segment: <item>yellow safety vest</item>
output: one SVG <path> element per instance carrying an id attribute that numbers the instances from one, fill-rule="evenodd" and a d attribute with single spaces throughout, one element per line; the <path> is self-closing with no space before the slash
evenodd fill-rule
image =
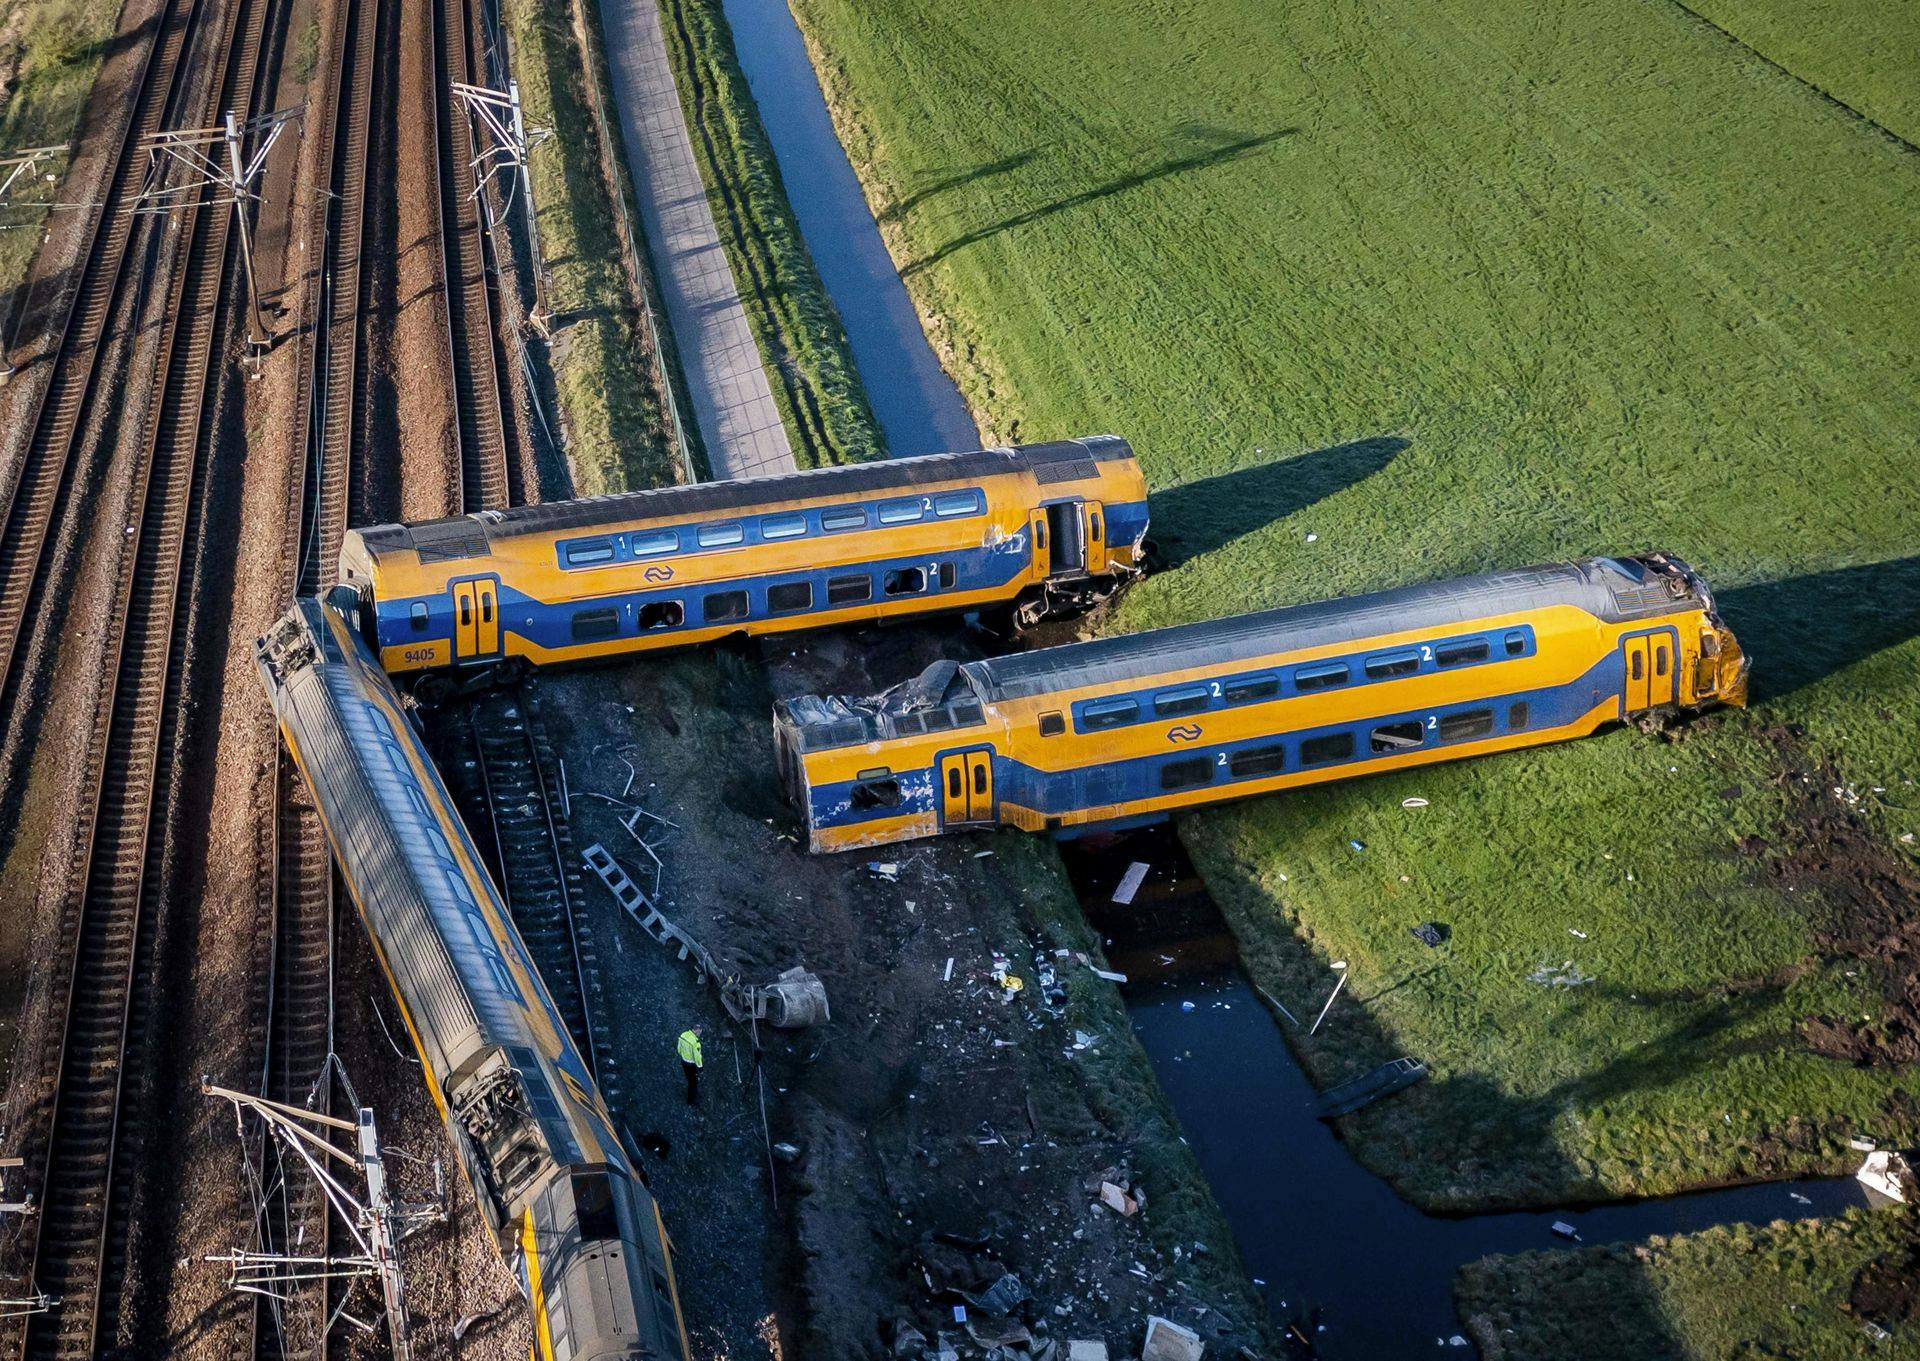
<path id="1" fill-rule="evenodd" d="M 678 1054 L 681 1060 L 699 1067 L 704 1065 L 700 1038 L 693 1030 L 680 1033 L 677 1044 Z"/>

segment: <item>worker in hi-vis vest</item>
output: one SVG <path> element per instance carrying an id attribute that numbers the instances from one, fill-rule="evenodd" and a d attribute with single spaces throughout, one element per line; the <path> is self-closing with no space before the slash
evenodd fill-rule
<path id="1" fill-rule="evenodd" d="M 693 1027 L 682 1032 L 678 1037 L 677 1048 L 685 1076 L 686 1086 L 686 1101 L 689 1106 L 698 1105 L 698 1081 L 703 1062 L 700 1027 Z"/>

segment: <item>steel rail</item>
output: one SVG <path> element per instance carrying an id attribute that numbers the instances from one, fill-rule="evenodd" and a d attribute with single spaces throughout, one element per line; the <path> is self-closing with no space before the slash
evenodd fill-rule
<path id="1" fill-rule="evenodd" d="M 135 486 L 135 533 L 121 544 L 116 636 L 88 747 L 88 804 L 76 842 L 75 869 L 60 927 L 71 957 L 63 1027 L 55 1060 L 42 1071 L 52 1095 L 44 1145 L 37 1150 L 41 1208 L 33 1226 L 33 1281 L 60 1304 L 26 1320 L 20 1349 L 25 1357 L 90 1358 L 114 1335 L 127 1229 L 123 1165 L 117 1157 L 129 1041 L 153 1016 L 153 899 L 158 896 L 162 857 L 148 855 L 153 831 L 169 804 L 173 771 L 166 752 L 180 732 L 185 613 L 180 608 L 187 546 L 202 511 L 205 417 L 228 332 L 225 307 L 235 275 L 231 209 L 214 205 L 212 189 L 201 190 L 182 214 L 158 356 L 156 394 L 145 414 Z M 227 12 L 220 70 L 212 94 L 217 106 L 252 108 L 268 0 L 241 0 Z"/>

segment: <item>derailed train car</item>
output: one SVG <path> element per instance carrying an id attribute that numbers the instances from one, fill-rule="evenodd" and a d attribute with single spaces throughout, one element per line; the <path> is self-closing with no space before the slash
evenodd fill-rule
<path id="1" fill-rule="evenodd" d="M 358 623 L 386 669 L 428 701 L 462 683 L 535 665 L 588 662 L 754 635 L 965 611 L 1010 611 L 1016 624 L 1082 609 L 1124 586 L 1141 572 L 1148 518 L 1145 478 L 1127 442 L 1112 435 L 1050 443 L 888 460 L 744 480 L 667 487 L 348 532 L 341 551 L 340 580 L 358 593 Z"/>
<path id="2" fill-rule="evenodd" d="M 801 696 L 777 704 L 774 724 L 783 781 L 816 853 L 1000 824 L 1048 832 L 1150 819 L 1199 804 L 1584 736 L 1606 723 L 1646 713 L 1744 703 L 1747 662 L 1700 576 L 1676 557 L 1657 554 L 1558 563 L 957 664 L 946 661 L 877 699 Z"/>
<path id="3" fill-rule="evenodd" d="M 334 852 L 428 1077 L 428 1085 L 490 1230 L 532 1305 L 536 1355 L 546 1361 L 688 1358 L 668 1241 L 657 1207 L 623 1148 L 607 1109 L 433 765 L 381 669 L 345 617 L 318 599 L 300 600 L 256 646 L 256 662 L 290 752 L 308 782 Z"/>

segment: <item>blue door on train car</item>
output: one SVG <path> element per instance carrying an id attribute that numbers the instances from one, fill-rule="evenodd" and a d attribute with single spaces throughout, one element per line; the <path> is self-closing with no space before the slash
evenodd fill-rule
<path id="1" fill-rule="evenodd" d="M 997 821 L 992 763 L 994 752 L 989 745 L 941 753 L 939 760 L 942 827 L 990 824 Z"/>
<path id="2" fill-rule="evenodd" d="M 1676 699 L 1676 680 L 1677 636 L 1673 629 L 1659 629 L 1629 636 L 1623 639 L 1624 683 L 1622 717 L 1674 703 Z"/>

